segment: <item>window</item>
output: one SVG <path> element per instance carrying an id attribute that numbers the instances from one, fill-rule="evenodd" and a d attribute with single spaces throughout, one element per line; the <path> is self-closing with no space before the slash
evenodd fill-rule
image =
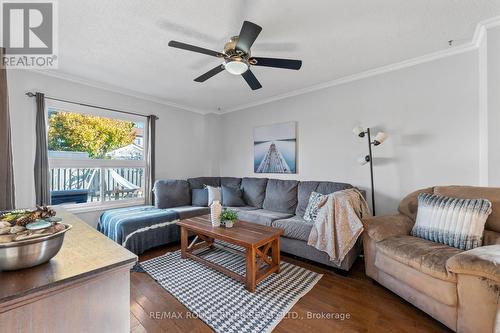
<path id="1" fill-rule="evenodd" d="M 94 207 L 100 205 L 135 204 L 144 202 L 145 168 L 145 152 L 147 147 L 145 118 L 134 116 L 124 115 L 120 113 L 65 103 L 52 101 L 47 104 L 48 143 L 50 176 L 49 180 L 52 204 L 66 204 L 70 208 Z"/>

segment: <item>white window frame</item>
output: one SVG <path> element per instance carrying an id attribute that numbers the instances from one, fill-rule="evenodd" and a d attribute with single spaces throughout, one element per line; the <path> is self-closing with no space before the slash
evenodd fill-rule
<path id="1" fill-rule="evenodd" d="M 143 146 L 144 152 L 148 151 L 148 132 L 146 118 L 141 116 L 132 115 L 115 112 L 93 107 L 58 101 L 50 100 L 46 100 L 46 114 L 47 134 L 49 129 L 48 114 L 48 108 L 54 108 L 63 111 L 104 117 L 114 119 L 140 122 L 144 124 L 144 129 Z M 104 175 L 105 169 L 114 168 L 144 168 L 145 171 L 147 166 L 146 156 L 144 155 L 142 160 L 111 160 L 89 159 L 81 159 L 49 158 L 49 169 L 56 168 L 95 168 L 100 169 L 100 174 Z M 111 208 L 125 207 L 145 204 L 145 198 L 125 199 L 118 200 L 104 201 L 105 197 L 103 194 L 105 185 L 103 176 L 101 176 L 100 192 L 101 190 L 100 201 L 96 202 L 72 204 L 64 204 L 58 205 L 69 211 L 76 213 L 104 210 Z M 148 180 L 144 178 L 144 183 Z M 143 176 L 146 177 L 146 171 Z"/>

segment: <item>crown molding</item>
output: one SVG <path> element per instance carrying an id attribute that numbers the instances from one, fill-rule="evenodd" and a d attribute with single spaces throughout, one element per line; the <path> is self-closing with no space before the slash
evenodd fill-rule
<path id="1" fill-rule="evenodd" d="M 43 75 L 84 85 L 94 88 L 103 90 L 151 102 L 170 107 L 203 115 L 210 113 L 215 113 L 211 110 L 200 109 L 185 105 L 180 104 L 150 95 L 141 93 L 136 91 L 123 88 L 96 81 L 89 80 L 73 75 L 60 72 L 34 69 L 29 69 L 28 71 Z"/>
<path id="2" fill-rule="evenodd" d="M 219 115 L 242 110 L 288 98 L 297 96 L 340 85 L 406 68 L 471 51 L 478 49 L 485 37 L 488 29 L 500 26 L 500 15 L 480 22 L 476 26 L 472 40 L 458 46 L 384 66 L 337 79 L 310 86 L 274 96 L 258 101 L 246 104 L 220 111 L 216 111 L 209 109 L 202 109 L 169 101 L 161 98 L 131 90 L 95 81 L 88 80 L 77 76 L 54 71 L 30 70 L 39 74 L 49 76 L 100 89 L 148 101 L 182 110 L 188 111 L 204 115 L 209 114 L 215 114 Z"/>
<path id="3" fill-rule="evenodd" d="M 476 29 L 480 28 L 481 26 L 485 28 L 485 29 L 489 29 L 500 26 L 500 16 L 496 16 L 482 21 L 478 23 Z"/>
<path id="4" fill-rule="evenodd" d="M 255 102 L 242 105 L 234 108 L 230 108 L 221 112 L 223 114 L 238 111 L 284 99 L 301 95 L 336 86 L 345 84 L 359 80 L 402 69 L 433 61 L 471 51 L 478 49 L 485 37 L 488 29 L 500 26 L 500 16 L 498 16 L 479 22 L 476 26 L 472 40 L 458 46 L 417 57 L 389 65 L 384 66 L 352 75 L 303 88 L 286 93 L 281 94 Z"/>

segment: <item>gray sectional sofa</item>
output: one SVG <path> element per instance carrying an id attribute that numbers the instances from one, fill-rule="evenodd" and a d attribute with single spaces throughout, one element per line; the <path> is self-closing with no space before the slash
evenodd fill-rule
<path id="1" fill-rule="evenodd" d="M 245 206 L 235 207 L 230 207 L 238 212 L 239 219 L 250 222 L 284 229 L 284 233 L 281 239 L 281 251 L 346 271 L 348 271 L 360 253 L 361 247 L 360 240 L 356 245 L 347 255 L 340 266 L 335 265 L 329 258 L 327 254 L 307 245 L 307 240 L 312 227 L 311 223 L 302 218 L 308 203 L 311 192 L 315 191 L 323 194 L 327 194 L 353 187 L 349 184 L 333 182 L 285 180 L 262 178 L 208 177 L 199 177 L 185 180 L 160 180 L 155 183 L 155 205 L 159 208 L 172 208 L 177 211 L 182 219 L 209 213 L 209 207 L 192 206 L 192 192 L 196 189 L 201 189 L 206 185 L 217 187 L 224 186 L 241 189 Z"/>

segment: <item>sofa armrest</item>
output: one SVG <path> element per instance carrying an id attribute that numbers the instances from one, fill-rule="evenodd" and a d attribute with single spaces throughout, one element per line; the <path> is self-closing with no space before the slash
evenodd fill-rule
<path id="1" fill-rule="evenodd" d="M 377 242 L 381 241 L 388 238 L 399 235 L 409 235 L 414 223 L 411 219 L 404 215 L 400 214 L 396 215 L 378 216 L 364 218 L 362 221 L 366 232 L 370 238 Z"/>
<path id="2" fill-rule="evenodd" d="M 452 257 L 445 263 L 448 270 L 457 274 L 464 274 L 484 277 L 494 281 L 500 284 L 500 245 L 493 245 L 489 246 L 484 246 L 463 252 Z"/>

